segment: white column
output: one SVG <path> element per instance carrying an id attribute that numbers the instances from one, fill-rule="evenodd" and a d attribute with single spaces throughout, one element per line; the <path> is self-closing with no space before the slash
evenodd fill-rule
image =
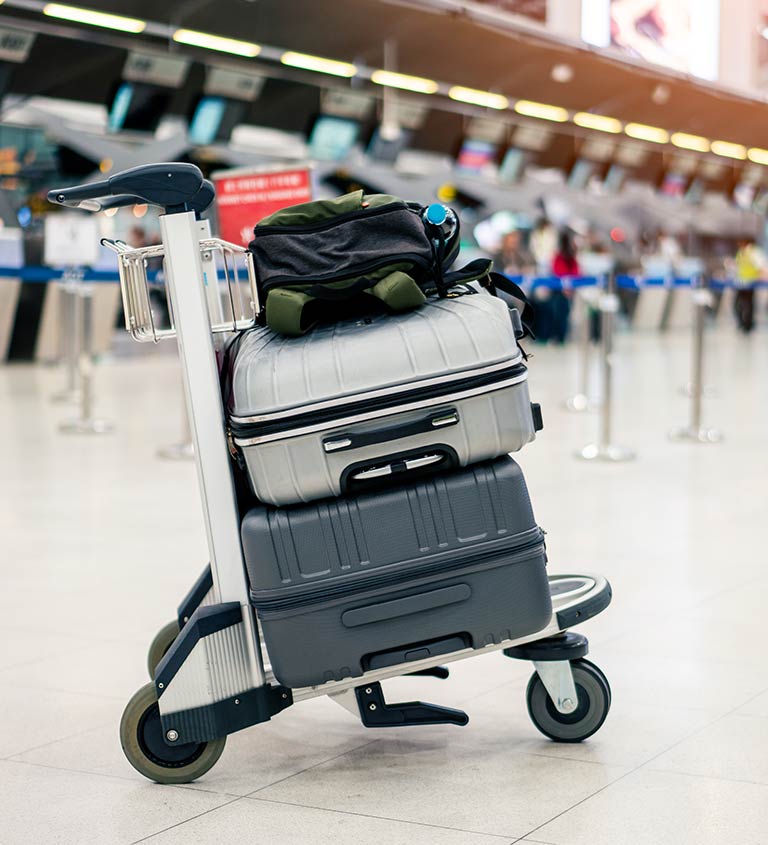
<path id="1" fill-rule="evenodd" d="M 758 50 L 761 22 L 759 0 L 721 0 L 719 30 L 719 82 L 724 85 L 745 91 L 753 91 L 761 85 L 758 76 Z M 768 84 L 768 77 L 762 85 Z"/>
<path id="2" fill-rule="evenodd" d="M 549 0 L 547 4 L 547 27 L 553 34 L 572 39 L 579 39 L 581 35 L 581 24 L 582 0 Z"/>
<path id="3" fill-rule="evenodd" d="M 580 27 L 580 36 L 588 43 L 598 47 L 607 47 L 610 43 L 610 0 L 580 0 L 573 5 L 579 7 Z"/>

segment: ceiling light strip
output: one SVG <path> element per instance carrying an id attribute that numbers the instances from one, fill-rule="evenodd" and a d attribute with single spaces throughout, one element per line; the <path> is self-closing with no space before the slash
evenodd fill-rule
<path id="1" fill-rule="evenodd" d="M 615 118 L 588 112 L 577 112 L 573 117 L 573 122 L 580 127 L 615 134 L 622 132 L 622 125 L 621 121 Z"/>
<path id="2" fill-rule="evenodd" d="M 311 71 L 349 78 L 355 76 L 358 68 L 353 64 L 312 55 L 291 51 L 285 51 L 280 58 L 281 63 L 285 65 Z"/>
<path id="3" fill-rule="evenodd" d="M 644 124 L 631 122 L 625 125 L 624 130 L 625 134 L 633 138 L 659 144 L 666 144 L 669 140 L 669 133 L 665 130 L 661 128 Z"/>
<path id="4" fill-rule="evenodd" d="M 768 150 L 759 148 L 752 147 L 747 152 L 747 156 L 751 162 L 763 165 L 768 165 Z"/>
<path id="5" fill-rule="evenodd" d="M 700 152 L 708 152 L 710 149 L 710 142 L 706 137 L 680 132 L 674 132 L 670 138 L 672 144 L 680 148 Z"/>
<path id="6" fill-rule="evenodd" d="M 524 116 L 557 122 L 566 122 L 569 118 L 569 112 L 564 108 L 557 106 L 526 100 L 517 100 L 514 105 L 515 112 Z"/>
<path id="7" fill-rule="evenodd" d="M 747 151 L 746 147 L 740 144 L 736 143 L 718 140 L 713 140 L 710 146 L 711 152 L 719 156 L 733 159 L 742 160 L 747 159 Z"/>
<path id="8" fill-rule="evenodd" d="M 492 109 L 504 110 L 509 108 L 510 100 L 505 96 L 500 94 L 459 86 L 452 86 L 448 92 L 448 97 L 454 100 Z"/>
<path id="9" fill-rule="evenodd" d="M 387 70 L 380 69 L 372 72 L 370 78 L 372 82 L 383 86 L 392 87 L 424 94 L 433 94 L 437 92 L 439 87 L 438 83 L 433 80 L 416 76 L 409 75 Z"/>
<path id="10" fill-rule="evenodd" d="M 142 20 L 58 3 L 47 3 L 42 10 L 44 15 L 64 20 L 136 34 L 143 32 L 147 26 L 146 22 Z"/>
<path id="11" fill-rule="evenodd" d="M 173 41 L 191 46 L 252 58 L 258 55 L 261 51 L 261 46 L 257 44 L 188 29 L 177 29 L 172 35 Z"/>

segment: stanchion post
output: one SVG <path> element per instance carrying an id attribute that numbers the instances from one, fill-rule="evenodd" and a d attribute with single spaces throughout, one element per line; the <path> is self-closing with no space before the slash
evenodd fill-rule
<path id="1" fill-rule="evenodd" d="M 579 325 L 578 341 L 577 384 L 575 393 L 565 401 L 565 405 L 568 410 L 576 412 L 591 410 L 593 406 L 588 394 L 590 357 L 591 346 L 589 308 L 587 289 L 583 287 L 574 287 L 574 302 L 577 306 Z"/>
<path id="2" fill-rule="evenodd" d="M 157 457 L 168 460 L 193 460 L 195 455 L 186 403 L 182 395 L 182 435 L 181 439 L 178 443 L 158 449 Z"/>
<path id="3" fill-rule="evenodd" d="M 77 419 L 62 423 L 59 428 L 61 432 L 69 434 L 102 434 L 111 432 L 114 428 L 111 424 L 93 416 L 93 372 L 94 368 L 93 343 L 93 289 L 91 285 L 79 283 L 76 287 L 74 294 L 76 305 L 75 334 L 78 352 L 79 404 L 79 415 Z"/>
<path id="4" fill-rule="evenodd" d="M 702 426 L 702 401 L 704 393 L 704 336 L 707 310 L 712 305 L 712 293 L 699 279 L 697 284 L 692 287 L 691 295 L 694 312 L 692 359 L 691 365 L 690 420 L 688 425 L 673 429 L 668 436 L 674 441 L 681 442 L 716 443 L 723 438 L 718 430 Z"/>
<path id="5" fill-rule="evenodd" d="M 616 292 L 615 274 L 611 272 L 607 277 L 605 286 L 599 300 L 599 307 L 601 314 L 601 364 L 602 400 L 599 418 L 597 441 L 586 446 L 575 455 L 581 459 L 591 461 L 623 462 L 634 458 L 636 453 L 612 443 L 612 406 L 613 380 L 612 369 L 613 337 L 615 322 L 615 316 L 619 308 L 619 301 Z"/>
<path id="6" fill-rule="evenodd" d="M 65 270 L 58 285 L 59 337 L 59 347 L 60 357 L 64 364 L 66 376 L 66 385 L 63 389 L 52 396 L 51 401 L 59 403 L 77 403 L 80 399 L 80 393 L 78 387 L 78 328 L 77 323 L 79 306 L 77 300 L 77 288 L 82 276 L 82 271 L 72 268 Z"/>

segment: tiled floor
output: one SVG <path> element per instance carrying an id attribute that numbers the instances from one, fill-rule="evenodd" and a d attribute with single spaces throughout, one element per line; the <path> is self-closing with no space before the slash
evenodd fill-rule
<path id="1" fill-rule="evenodd" d="M 554 845 L 710 845 L 768 843 L 768 667 L 763 640 L 768 578 L 765 525 L 768 481 L 768 338 L 762 333 L 748 340 L 727 332 L 710 336 L 707 377 L 718 391 L 705 405 L 706 419 L 727 434 L 721 445 L 696 446 L 669 443 L 665 430 L 686 419 L 686 401 L 677 390 L 687 377 L 688 337 L 622 336 L 617 343 L 616 440 L 639 451 L 636 463 L 588 466 L 573 459 L 574 450 L 594 437 L 596 417 L 571 415 L 561 408 L 575 370 L 570 351 L 537 348 L 529 366 L 532 394 L 544 407 L 546 427 L 539 440 L 520 455 L 540 522 L 547 528 L 551 571 L 601 571 L 615 585 L 615 604 L 587 626 L 594 658 L 612 681 L 614 707 L 602 731 L 583 745 L 555 745 L 537 734 L 525 714 L 524 691 L 530 668 L 494 654 L 454 665 L 449 681 L 407 678 L 388 682 L 391 693 L 467 707 L 470 726 L 367 732 L 328 698 L 302 703 L 263 726 L 231 737 L 220 763 L 197 784 L 163 788 L 141 779 L 123 759 L 116 731 L 123 705 L 145 678 L 145 647 L 203 565 L 205 552 L 193 466 L 156 460 L 155 449 L 178 436 L 179 383 L 174 358 L 158 354 L 103 363 L 98 372 L 99 409 L 117 425 L 114 435 L 77 439 L 57 433 L 57 424 L 69 411 L 48 401 L 63 377 L 55 370 L 19 366 L 0 370 L 0 528 L 3 544 L 0 571 L 0 838 L 3 843 L 300 843 L 550 843 Z"/>

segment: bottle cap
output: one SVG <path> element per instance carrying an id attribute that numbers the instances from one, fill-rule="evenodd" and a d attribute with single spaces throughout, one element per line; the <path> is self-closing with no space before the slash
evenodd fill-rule
<path id="1" fill-rule="evenodd" d="M 447 215 L 447 210 L 445 206 L 439 203 L 433 203 L 426 207 L 425 218 L 429 223 L 435 226 L 441 226 L 446 221 Z"/>

